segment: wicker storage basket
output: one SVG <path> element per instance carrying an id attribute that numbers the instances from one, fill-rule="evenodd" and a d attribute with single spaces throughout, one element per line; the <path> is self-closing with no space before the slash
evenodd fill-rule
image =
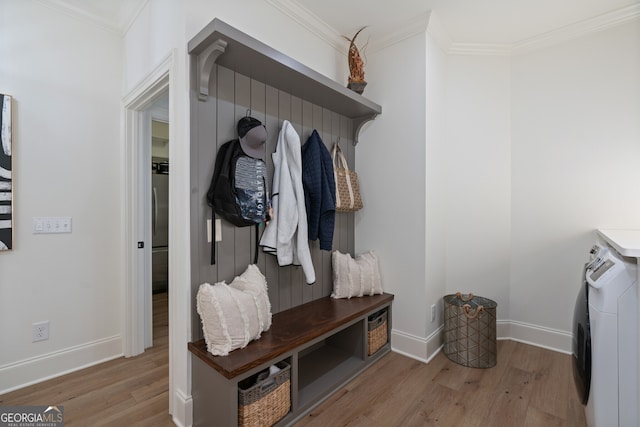
<path id="1" fill-rule="evenodd" d="M 444 353 L 451 360 L 462 365 L 475 368 L 489 368 L 496 365 L 497 348 L 496 339 L 496 310 L 497 304 L 492 300 L 470 294 L 464 295 L 459 292 L 454 295 L 445 295 L 444 300 Z"/>
<path id="2" fill-rule="evenodd" d="M 368 319 L 368 355 L 372 355 L 387 343 L 388 339 L 387 326 L 387 310 L 385 309 L 371 315 Z"/>
<path id="3" fill-rule="evenodd" d="M 238 426 L 266 426 L 272 426 L 289 413 L 291 405 L 290 380 L 290 365 L 285 362 L 280 362 L 275 365 L 282 370 L 262 380 L 258 380 L 259 374 L 246 379 L 240 382 L 238 386 Z"/>

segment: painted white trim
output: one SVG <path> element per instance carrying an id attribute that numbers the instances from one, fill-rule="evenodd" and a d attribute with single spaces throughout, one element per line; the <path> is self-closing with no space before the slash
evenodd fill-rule
<path id="1" fill-rule="evenodd" d="M 277 9 L 321 39 L 331 46 L 339 52 L 344 53 L 345 51 L 346 42 L 339 33 L 338 31 L 329 25 L 323 20 L 303 6 L 292 0 L 267 0 L 265 1 Z"/>
<path id="2" fill-rule="evenodd" d="M 572 354 L 572 333 L 511 320 L 499 320 L 496 322 L 497 340 L 512 340 L 566 354 Z M 392 330 L 391 337 L 392 351 L 426 363 L 430 362 L 443 347 L 443 334 L 444 326 L 442 325 L 427 338 L 420 337 L 397 330 Z"/>
<path id="3" fill-rule="evenodd" d="M 137 190 L 139 186 L 138 178 L 140 174 L 138 142 L 144 129 L 141 120 L 140 113 L 160 97 L 168 90 L 170 69 L 173 63 L 173 55 L 169 54 L 146 78 L 139 83 L 123 98 L 124 130 L 122 154 L 121 163 L 125 166 L 121 181 L 122 195 L 122 212 L 123 234 L 122 239 L 124 246 L 122 251 L 125 268 L 125 321 L 123 334 L 124 340 L 124 353 L 127 358 L 144 352 L 144 336 L 145 312 L 144 308 L 145 288 L 135 286 L 140 280 L 144 280 L 144 272 L 139 271 L 139 261 L 141 254 L 137 247 L 137 242 L 144 239 L 145 231 L 138 222 L 140 213 Z"/>
<path id="4" fill-rule="evenodd" d="M 508 56 L 512 54 L 512 46 L 509 44 L 494 44 L 472 43 L 454 43 L 456 42 L 450 44 L 446 52 L 447 54 L 454 55 L 481 55 L 504 56 Z"/>
<path id="5" fill-rule="evenodd" d="M 424 34 L 431 24 L 432 12 L 427 12 L 416 16 L 394 30 L 381 35 L 379 33 L 371 37 L 371 41 L 368 50 L 372 53 L 376 52 L 405 40 L 419 34 Z M 438 33 L 438 36 L 442 36 L 442 33 Z"/>
<path id="6" fill-rule="evenodd" d="M 505 56 L 522 53 L 560 43 L 619 25 L 634 19 L 640 18 L 640 4 L 634 4 L 541 34 L 513 43 L 497 44 L 466 42 L 453 42 L 440 23 L 433 19 L 435 13 L 429 12 L 413 18 L 397 26 L 395 30 L 389 31 L 384 34 L 372 34 L 369 51 L 373 53 L 427 30 L 433 36 L 445 53 L 460 55 L 492 55 Z M 339 33 L 316 15 L 292 0 L 265 0 L 270 4 L 341 52 L 344 52 L 344 43 Z"/>
<path id="7" fill-rule="evenodd" d="M 438 353 L 442 347 L 442 335 L 444 327 L 442 324 L 438 329 L 426 338 L 420 337 L 393 329 L 391 332 L 391 341 L 392 351 L 402 354 L 406 356 L 425 363 L 429 363 Z"/>
<path id="8" fill-rule="evenodd" d="M 172 50 L 173 60 L 169 77 L 169 155 L 172 165 L 169 183 L 171 201 L 169 205 L 169 240 L 170 244 L 169 267 L 169 347 L 170 354 L 169 375 L 169 411 L 174 417 L 174 422 L 186 426 L 192 425 L 191 378 L 191 357 L 186 347 L 192 336 L 192 307 L 191 278 L 190 209 L 190 135 L 190 98 L 188 89 L 184 84 L 188 79 L 190 68 L 185 44 L 183 48 Z"/>
<path id="9" fill-rule="evenodd" d="M 123 132 L 122 163 L 125 167 L 121 181 L 122 195 L 123 251 L 123 262 L 125 266 L 125 322 L 123 334 L 124 338 L 124 355 L 131 356 L 144 352 L 144 315 L 145 287 L 135 286 L 145 274 L 140 270 L 149 270 L 145 273 L 150 275 L 150 264 L 141 259 L 136 246 L 140 236 L 144 236 L 143 227 L 139 222 L 140 209 L 136 199 L 138 190 L 140 172 L 140 164 L 138 145 L 141 122 L 145 115 L 144 111 L 168 91 L 169 95 L 169 121 L 172 125 L 169 129 L 169 140 L 176 140 L 178 133 L 176 111 L 172 106 L 172 99 L 176 99 L 176 50 L 172 50 L 160 63 L 156 68 L 131 90 L 123 100 Z M 188 327 L 188 318 L 183 316 L 177 303 L 180 287 L 170 285 L 179 282 L 174 267 L 178 256 L 170 235 L 169 320 L 169 413 L 178 415 L 174 420 L 178 425 L 190 425 L 191 413 L 190 399 L 176 387 L 176 363 L 180 363 L 179 353 L 186 351 L 186 346 L 178 350 L 175 346 L 181 342 L 180 337 Z M 171 204 L 169 208 L 169 225 L 171 234 L 175 206 Z M 176 173 L 170 175 L 170 191 L 176 190 Z M 145 252 L 151 253 L 151 248 L 148 244 Z M 184 421 L 189 419 L 189 424 Z"/>
<path id="10" fill-rule="evenodd" d="M 64 0 L 35 0 L 43 5 L 73 18 L 83 20 L 104 29 L 121 37 L 123 37 L 141 12 L 146 6 L 149 0 L 142 0 L 136 5 L 132 6 L 127 3 L 123 4 L 122 8 L 118 12 L 117 22 L 113 20 L 92 12 L 86 8 L 79 7 Z"/>
<path id="11" fill-rule="evenodd" d="M 545 327 L 512 320 L 497 320 L 498 335 L 499 339 L 508 339 L 543 348 L 566 354 L 571 354 L 572 350 L 572 333 L 555 329 Z"/>
<path id="12" fill-rule="evenodd" d="M 440 48 L 446 53 L 450 47 L 453 42 L 450 37 L 448 33 L 444 27 L 441 23 L 436 12 L 431 11 L 428 18 L 427 27 L 426 31 L 433 39 Z"/>
<path id="13" fill-rule="evenodd" d="M 118 28 L 122 35 L 122 36 L 126 35 L 129 30 L 138 17 L 146 7 L 150 0 L 143 0 L 138 4 L 133 6 L 133 9 L 127 2 L 123 7 L 129 9 L 127 10 L 121 9 L 118 18 Z"/>
<path id="14" fill-rule="evenodd" d="M 177 390 L 173 396 L 174 401 L 173 406 L 176 409 L 173 414 L 173 420 L 176 425 L 185 427 L 192 426 L 193 422 L 193 401 L 191 396 L 186 396 L 181 390 Z"/>
<path id="15" fill-rule="evenodd" d="M 460 55 L 488 55 L 505 56 L 521 54 L 565 42 L 623 24 L 632 20 L 640 18 L 640 4 L 635 4 L 575 23 L 568 25 L 510 44 L 494 44 L 472 43 L 455 42 L 442 46 L 446 53 Z"/>
<path id="16" fill-rule="evenodd" d="M 511 47 L 511 54 L 519 54 L 546 47 L 567 41 L 623 24 L 634 19 L 640 18 L 640 4 L 636 4 L 625 7 L 591 18 L 569 25 L 514 43 Z"/>
<path id="17" fill-rule="evenodd" d="M 120 334 L 110 337 L 75 346 L 0 366 L 0 395 L 31 385 L 108 361 L 122 356 L 122 340 Z"/>
<path id="18" fill-rule="evenodd" d="M 425 338 L 406 333 L 393 329 L 392 329 L 390 338 L 392 351 L 396 352 L 424 363 L 428 363 L 427 350 L 427 343 Z"/>
<path id="19" fill-rule="evenodd" d="M 90 12 L 86 9 L 75 6 L 68 3 L 63 0 L 35 0 L 43 5 L 73 18 L 85 21 L 98 26 L 116 35 L 121 36 L 123 35 L 122 29 L 118 27 L 115 23 L 104 17 Z"/>

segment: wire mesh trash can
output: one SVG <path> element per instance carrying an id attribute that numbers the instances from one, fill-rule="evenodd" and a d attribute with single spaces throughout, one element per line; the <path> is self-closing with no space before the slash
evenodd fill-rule
<path id="1" fill-rule="evenodd" d="M 471 293 L 464 295 L 459 292 L 456 294 L 444 296 L 444 353 L 452 361 L 468 367 L 479 368 L 489 368 L 496 365 L 497 355 L 496 330 L 496 302 L 484 297 L 475 296 Z"/>

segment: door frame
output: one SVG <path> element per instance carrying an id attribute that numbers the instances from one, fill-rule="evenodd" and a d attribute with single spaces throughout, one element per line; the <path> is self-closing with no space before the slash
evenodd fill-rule
<path id="1" fill-rule="evenodd" d="M 164 60 L 123 98 L 122 104 L 123 118 L 122 158 L 123 172 L 121 177 L 122 201 L 122 252 L 124 267 L 124 298 L 123 353 L 125 357 L 132 357 L 144 352 L 149 324 L 148 320 L 151 313 L 151 244 L 147 217 L 146 196 L 148 192 L 146 187 L 150 179 L 150 162 L 147 161 L 146 154 L 150 157 L 151 143 L 149 107 L 161 97 L 169 93 L 169 123 L 175 122 L 174 112 L 171 103 L 175 88 L 173 81 L 175 74 L 175 54 L 173 50 Z M 175 306 L 169 303 L 169 412 L 173 414 L 174 372 L 172 368 L 174 339 L 172 339 L 176 317 Z M 172 227 L 172 209 L 170 205 L 169 228 Z M 173 127 L 169 126 L 170 140 L 174 137 Z M 146 137 L 149 142 L 148 147 L 141 143 Z M 144 242 L 144 248 L 138 248 L 138 242 Z M 172 244 L 169 240 L 170 254 Z"/>

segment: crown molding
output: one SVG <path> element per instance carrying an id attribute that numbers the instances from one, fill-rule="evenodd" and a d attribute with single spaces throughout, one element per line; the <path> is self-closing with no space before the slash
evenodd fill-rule
<path id="1" fill-rule="evenodd" d="M 127 33 L 133 24 L 141 13 L 146 7 L 150 0 L 142 0 L 133 8 L 129 7 L 126 11 L 121 10 L 119 16 L 119 28 L 123 37 Z"/>
<path id="2" fill-rule="evenodd" d="M 117 24 L 103 17 L 72 5 L 62 0 L 35 0 L 42 5 L 71 17 L 89 22 L 94 25 L 96 25 L 112 33 L 122 36 L 121 30 Z"/>
<path id="3" fill-rule="evenodd" d="M 640 18 L 640 4 L 635 4 L 630 6 L 625 7 L 591 18 L 572 24 L 514 43 L 511 47 L 511 54 L 517 54 L 524 53 L 557 44 L 594 33 L 623 24 L 632 20 Z"/>
<path id="4" fill-rule="evenodd" d="M 512 46 L 509 44 L 500 44 L 478 43 L 460 43 L 452 42 L 445 51 L 446 53 L 452 55 L 480 55 L 503 56 L 508 56 L 512 54 Z"/>
<path id="5" fill-rule="evenodd" d="M 337 52 L 344 53 L 345 49 L 345 40 L 341 34 L 319 17 L 309 10 L 293 0 L 265 0 L 265 1 L 333 47 Z M 429 23 L 430 12 L 427 12 L 399 25 L 383 36 L 379 34 L 372 34 L 368 51 L 373 52 L 380 50 L 413 36 L 425 32 Z"/>
<path id="6" fill-rule="evenodd" d="M 440 21 L 436 12 L 430 11 L 429 14 L 429 20 L 427 28 L 427 32 L 435 41 L 438 46 L 445 52 L 447 52 L 452 44 L 453 43 L 448 33 Z"/>
<path id="7" fill-rule="evenodd" d="M 293 0 L 265 0 L 265 1 L 296 22 L 330 45 L 339 52 L 344 53 L 345 49 L 345 40 L 337 31 L 323 20 L 313 13 Z"/>
<path id="8" fill-rule="evenodd" d="M 76 6 L 64 0 L 35 0 L 42 5 L 71 17 L 88 22 L 121 37 L 125 35 L 135 20 L 147 4 L 149 0 L 144 0 L 139 2 L 133 10 L 130 6 L 128 11 L 120 11 L 118 18 L 118 22 Z"/>
<path id="9" fill-rule="evenodd" d="M 369 49 L 372 52 L 376 52 L 419 34 L 424 34 L 431 24 L 431 12 L 429 11 L 419 15 L 403 23 L 385 34 L 377 33 L 372 34 Z"/>
<path id="10" fill-rule="evenodd" d="M 454 42 L 447 46 L 442 46 L 447 54 L 470 55 L 488 55 L 505 56 L 522 54 L 561 43 L 578 38 L 620 25 L 640 17 L 640 3 L 625 7 L 544 33 L 510 44 L 498 44 L 464 43 Z"/>
<path id="11" fill-rule="evenodd" d="M 482 55 L 505 56 L 519 54 L 546 47 L 584 36 L 640 18 L 640 4 L 636 4 L 625 7 L 513 43 L 489 43 L 453 42 L 448 34 L 437 18 L 437 13 L 429 11 L 397 26 L 383 35 L 374 33 L 371 37 L 369 52 L 376 52 L 418 34 L 429 33 L 445 53 L 459 55 Z M 344 41 L 342 37 L 336 30 L 310 11 L 292 0 L 265 0 L 270 4 L 306 28 L 340 52 L 344 52 Z"/>

